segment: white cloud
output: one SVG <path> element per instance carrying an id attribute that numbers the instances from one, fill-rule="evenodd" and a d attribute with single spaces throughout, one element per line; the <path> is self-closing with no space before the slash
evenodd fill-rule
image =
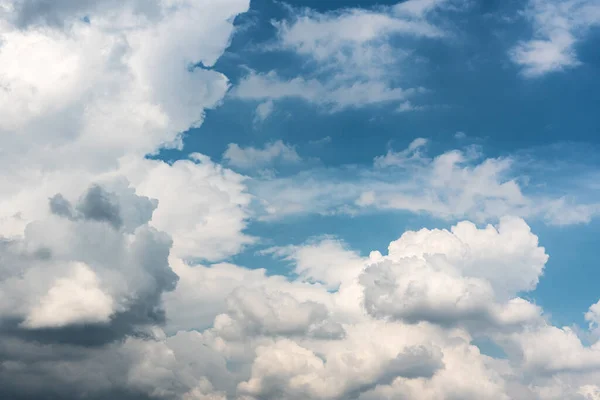
<path id="1" fill-rule="evenodd" d="M 241 179 L 231 172 L 220 170 L 208 162 L 200 166 L 181 161 L 172 166 L 143 159 L 147 154 L 156 152 L 162 147 L 181 147 L 181 132 L 202 122 L 205 109 L 217 106 L 228 89 L 229 83 L 225 76 L 212 69 L 190 67 L 197 62 L 211 68 L 224 51 L 234 30 L 232 18 L 249 7 L 248 0 L 204 1 L 128 1 L 76 2 L 64 0 L 53 4 L 31 0 L 26 2 L 6 1 L 0 19 L 0 88 L 0 148 L 12 150 L 2 155 L 3 177 L 0 205 L 1 233 L 7 236 L 19 236 L 28 222 L 46 218 L 49 209 L 39 205 L 58 192 L 70 199 L 91 184 L 123 175 L 159 201 L 152 224 L 168 230 L 175 240 L 174 250 L 181 256 L 214 259 L 228 256 L 253 240 L 241 232 L 245 227 L 247 196 Z M 197 218 L 181 217 L 184 207 L 191 207 L 199 213 Z M 173 191 L 162 191 L 165 184 Z"/>
<path id="2" fill-rule="evenodd" d="M 70 276 L 57 279 L 46 295 L 40 300 L 40 304 L 33 307 L 23 323 L 26 328 L 37 328 L 48 327 L 53 328 L 67 326 L 72 324 L 101 323 L 108 323 L 115 310 L 112 298 L 101 290 L 96 273 L 83 263 L 74 263 Z"/>
<path id="3" fill-rule="evenodd" d="M 374 166 L 378 168 L 383 168 L 391 166 L 400 166 L 409 164 L 409 163 L 417 161 L 422 156 L 420 150 L 428 144 L 428 140 L 423 138 L 415 138 L 409 145 L 407 149 L 399 152 L 395 152 L 390 149 L 385 156 L 379 156 L 374 159 Z"/>
<path id="4" fill-rule="evenodd" d="M 256 148 L 251 146 L 243 148 L 234 143 L 229 144 L 227 150 L 223 153 L 223 158 L 228 165 L 242 169 L 247 169 L 262 168 L 270 165 L 277 161 L 284 163 L 291 164 L 297 163 L 302 160 L 294 148 L 278 139 L 277 141 L 265 144 L 264 149 Z"/>
<path id="5" fill-rule="evenodd" d="M 597 397 L 600 366 L 598 343 L 585 347 L 571 330 L 549 326 L 539 307 L 515 296 L 536 286 L 547 256 L 523 220 L 510 217 L 484 229 L 463 221 L 449 230 L 410 231 L 391 243 L 386 256 L 373 252 L 368 260 L 336 238 L 322 237 L 300 245 L 283 246 L 267 251 L 294 264 L 295 277 L 223 263 L 199 265 L 232 256 L 257 239 L 244 234 L 255 192 L 275 216 L 282 212 L 358 212 L 363 207 L 412 209 L 450 218 L 471 216 L 477 220 L 499 217 L 505 213 L 544 214 L 548 208 L 539 197 L 528 196 L 510 175 L 511 159 L 480 160 L 467 152 L 453 151 L 427 159 L 422 138 L 402 152 L 389 151 L 372 170 L 357 169 L 269 182 L 248 179 L 199 154 L 171 163 L 145 158 L 163 147 L 181 146 L 180 132 L 201 123 L 204 110 L 219 104 L 229 85 L 226 77 L 211 69 L 188 67 L 198 61 L 210 68 L 225 50 L 233 30 L 232 18 L 249 7 L 246 0 L 67 1 L 29 1 L 0 1 L 0 142 L 3 177 L 0 198 L 0 398 L 123 399 L 144 398 L 193 400 L 320 399 L 576 399 Z M 356 69 L 344 77 L 367 79 L 356 85 L 325 86 L 318 78 L 307 98 L 334 107 L 349 107 L 407 94 L 382 82 L 370 92 L 362 89 L 382 75 L 375 65 L 386 64 L 386 54 L 362 50 L 387 50 L 376 38 L 399 34 L 438 35 L 425 16 L 441 2 L 413 0 L 385 11 L 346 11 L 339 26 L 333 16 L 310 13 L 285 28 L 289 46 L 338 60 L 320 65 L 327 69 L 343 60 Z M 250 166 L 278 161 L 300 162 L 297 152 L 281 141 L 262 148 L 238 148 L 237 162 Z M 504 347 L 508 362 L 482 355 L 472 341 L 476 332 Z M 552 200 L 553 216 L 579 221 L 595 214 L 593 204 L 564 214 L 568 201 Z M 593 330 L 597 321 L 595 304 L 586 315 Z M 276 87 L 287 97 L 297 97 L 305 92 Z M 351 180 L 339 180 L 338 172 L 352 174 Z M 348 59 L 336 50 L 349 45 Z M 447 310 L 445 322 L 433 317 Z"/>
<path id="6" fill-rule="evenodd" d="M 234 290 L 227 298 L 227 313 L 219 315 L 214 320 L 214 330 L 223 338 L 243 340 L 250 336 L 258 335 L 275 336 L 290 336 L 329 338 L 334 339 L 343 336 L 344 332 L 340 324 L 328 321 L 329 313 L 327 309 L 323 304 L 308 300 L 300 302 L 290 295 L 277 291 L 272 292 L 264 289 L 249 289 L 241 287 Z"/>
<path id="7" fill-rule="evenodd" d="M 562 0 L 558 1 L 544 0 L 530 0 L 524 14 L 532 21 L 534 35 L 532 39 L 520 43 L 510 50 L 509 54 L 512 60 L 523 68 L 522 73 L 528 77 L 534 77 L 541 76 L 547 73 L 576 67 L 581 64 L 576 53 L 576 44 L 582 40 L 589 29 L 600 24 L 600 5 L 595 0 Z"/>
<path id="8" fill-rule="evenodd" d="M 22 322 L 23 329 L 59 328 L 80 325 L 90 326 L 119 324 L 113 333 L 123 335 L 129 332 L 129 326 L 144 325 L 160 322 L 161 317 L 150 312 L 145 315 L 143 310 L 161 309 L 160 298 L 163 291 L 173 290 L 178 278 L 169 267 L 167 259 L 172 240 L 166 235 L 147 226 L 155 203 L 147 198 L 138 196 L 129 188 L 116 185 L 112 194 L 97 186 L 90 188 L 73 207 L 67 198 L 57 195 L 51 200 L 62 206 L 53 208 L 55 215 L 28 224 L 23 237 L 6 241 L 2 247 L 2 258 L 6 260 L 0 276 L 0 319 L 15 319 Z M 113 197 L 115 202 L 108 203 L 106 199 Z"/>
<path id="9" fill-rule="evenodd" d="M 398 74 L 399 66 L 411 51 L 391 44 L 392 40 L 399 37 L 412 37 L 432 39 L 444 37 L 446 33 L 428 21 L 428 15 L 447 1 L 433 1 L 411 0 L 392 7 L 379 7 L 369 10 L 353 8 L 327 14 L 308 9 L 290 9 L 291 19 L 275 22 L 278 33 L 277 44 L 269 50 L 291 51 L 307 60 L 310 68 L 293 78 L 283 78 L 275 71 L 264 73 L 250 72 L 231 93 L 241 99 L 266 101 L 288 98 L 296 98 L 322 106 L 331 111 L 389 102 L 401 103 L 398 111 L 422 109 L 405 100 L 424 91 L 421 87 L 404 89 L 393 83 Z"/>
<path id="10" fill-rule="evenodd" d="M 596 335 L 600 334 L 600 299 L 598 302 L 591 306 L 585 315 L 585 319 L 589 324 L 589 329 L 595 332 Z"/>
<path id="11" fill-rule="evenodd" d="M 402 112 L 421 111 L 427 109 L 427 107 L 425 106 L 417 106 L 412 103 L 412 102 L 407 100 L 400 104 L 400 105 L 397 109 L 398 112 Z"/>
<path id="12" fill-rule="evenodd" d="M 258 124 L 265 121 L 272 113 L 274 109 L 274 103 L 272 100 L 268 100 L 264 102 L 259 104 L 256 109 L 255 113 L 254 124 Z"/>
<path id="13" fill-rule="evenodd" d="M 231 92 L 237 97 L 243 99 L 255 99 L 263 101 L 268 99 L 275 100 L 289 98 L 298 98 L 313 103 L 329 107 L 334 111 L 352 107 L 360 107 L 366 105 L 383 102 L 402 100 L 423 90 L 419 89 L 409 89 L 393 88 L 381 82 L 354 82 L 349 85 L 342 86 L 333 80 L 327 84 L 315 79 L 306 79 L 302 77 L 298 77 L 287 80 L 280 78 L 274 71 L 264 74 L 251 73 Z"/>
<path id="14" fill-rule="evenodd" d="M 387 154 L 374 158 L 374 168 L 350 165 L 337 168 L 308 170 L 291 177 L 257 180 L 249 183 L 252 191 L 262 203 L 264 208 L 264 219 L 273 219 L 295 214 L 354 214 L 376 210 L 403 210 L 415 213 L 426 213 L 442 219 L 453 220 L 467 217 L 478 222 L 493 221 L 505 215 L 544 219 L 549 224 L 564 225 L 588 222 L 599 214 L 600 206 L 596 203 L 578 203 L 577 199 L 537 191 L 535 186 L 530 186 L 517 179 L 516 167 L 519 163 L 516 158 L 483 158 L 480 152 L 471 148 L 447 151 L 434 157 L 428 157 L 425 149 L 426 139 L 419 138 L 412 142 L 407 149 L 400 151 L 389 150 Z"/>
<path id="15" fill-rule="evenodd" d="M 323 145 L 328 144 L 332 142 L 332 140 L 331 136 L 325 136 L 325 137 L 318 139 L 309 141 L 309 144 L 314 145 Z"/>
<path id="16" fill-rule="evenodd" d="M 274 256 L 281 257 L 288 261 L 293 262 L 295 266 L 294 273 L 298 275 L 300 280 L 311 282 L 320 282 L 326 285 L 330 288 L 338 288 L 341 283 L 347 281 L 351 277 L 356 276 L 358 271 L 362 270 L 365 260 L 356 253 L 350 249 L 342 242 L 333 238 L 324 237 L 320 240 L 305 244 L 301 246 L 288 246 L 271 248 L 263 251 L 263 254 L 273 254 Z"/>
<path id="17" fill-rule="evenodd" d="M 548 259 L 543 248 L 538 247 L 537 237 L 529 232 L 529 228 L 521 219 L 502 219 L 497 229 L 491 225 L 481 230 L 467 222 L 462 222 L 453 227 L 451 231 L 429 230 L 424 229 L 418 232 L 407 232 L 398 240 L 390 243 L 388 256 L 376 258 L 360 277 L 360 282 L 365 288 L 365 302 L 368 311 L 378 317 L 389 317 L 402 319 L 411 322 L 423 320 L 452 325 L 458 320 L 470 323 L 498 326 L 517 324 L 533 320 L 539 315 L 539 309 L 524 300 L 514 297 L 520 292 L 534 289 Z"/>
<path id="18" fill-rule="evenodd" d="M 5 360 L 13 360 L 16 348 L 20 348 L 19 359 L 27 365 L 27 354 L 59 360 L 37 366 L 34 390 L 53 388 L 59 394 L 65 388 L 100 396 L 108 390 L 134 390 L 161 399 L 258 399 L 295 398 L 340 399 L 355 397 L 362 399 L 396 398 L 441 400 L 450 394 L 460 399 L 577 399 L 578 393 L 594 395 L 598 358 L 596 348 L 583 346 L 568 330 L 549 327 L 540 315 L 540 309 L 519 298 L 504 302 L 503 298 L 534 287 L 547 256 L 524 221 L 507 218 L 496 228 L 490 226 L 480 229 L 465 221 L 447 230 L 425 230 L 407 233 L 391 243 L 386 257 L 373 253 L 369 261 L 331 238 L 323 238 L 301 245 L 271 250 L 274 255 L 288 257 L 299 273 L 297 281 L 280 275 L 267 276 L 264 270 L 251 270 L 228 264 L 191 266 L 171 256 L 170 263 L 181 279 L 176 290 L 164 294 L 171 335 L 167 337 L 155 327 L 142 338 L 129 338 L 92 351 L 61 345 L 48 350 L 41 343 L 14 342 L 9 346 L 0 335 L 0 352 Z M 462 294 L 463 301 L 490 312 L 494 319 L 480 319 L 480 325 L 472 325 L 473 317 L 453 310 L 454 327 L 429 319 L 427 313 L 416 313 L 408 324 L 397 318 L 379 320 L 362 308 L 363 301 L 369 302 L 371 288 L 361 276 L 376 275 L 378 288 L 396 297 L 394 286 L 388 286 L 381 266 L 388 262 L 397 279 L 433 286 L 438 276 L 446 276 L 444 289 L 429 292 L 430 305 L 438 304 L 474 279 L 489 288 L 486 297 Z M 506 349 L 511 364 L 482 355 L 472 343 L 472 331 L 488 336 Z M 28 372 L 11 369 L 10 361 L 1 366 L 0 382 L 4 391 L 19 387 Z M 412 288 L 413 297 L 392 302 L 396 310 L 408 310 L 418 285 Z M 429 274 L 425 280 L 418 269 L 407 268 L 408 263 L 426 263 Z M 325 285 L 307 283 L 319 279 L 339 287 L 333 291 Z M 556 357 L 556 348 L 570 350 Z M 568 380 L 562 375 L 566 369 L 572 375 Z M 110 226 L 109 221 L 93 223 Z"/>
<path id="19" fill-rule="evenodd" d="M 464 221 L 448 231 L 429 231 L 409 232 L 390 244 L 388 256 L 373 254 L 370 261 L 362 259 L 363 269 L 358 266 L 360 258 L 328 237 L 304 245 L 270 250 L 277 256 L 288 256 L 299 271 L 311 269 L 305 273 L 300 273 L 296 282 L 290 282 L 277 276 L 266 277 L 263 272 L 228 266 L 229 272 L 248 276 L 234 283 L 241 289 L 229 291 L 212 328 L 196 335 L 196 339 L 212 352 L 221 354 L 237 365 L 235 387 L 215 386 L 216 390 L 229 390 L 229 396 L 250 399 L 298 398 L 341 399 L 351 397 L 370 399 L 403 397 L 410 399 L 442 399 L 451 394 L 458 398 L 510 399 L 577 398 L 579 392 L 592 390 L 594 364 L 598 359 L 594 350 L 559 334 L 554 346 L 575 346 L 589 361 L 584 370 L 573 368 L 574 380 L 565 380 L 548 366 L 543 369 L 530 369 L 518 351 L 511 351 L 513 340 L 539 337 L 542 341 L 546 326 L 540 308 L 520 298 L 503 301 L 519 291 L 533 289 L 547 257 L 523 220 L 506 219 L 499 226 L 480 229 Z M 448 318 L 455 318 L 453 328 L 443 321 L 430 319 L 428 313 L 416 313 L 409 324 L 394 318 L 379 321 L 356 305 L 368 300 L 370 287 L 364 287 L 361 275 L 376 274 L 375 284 L 382 290 L 396 290 L 394 285 L 389 285 L 379 266 L 390 261 L 399 278 L 414 282 L 410 298 L 390 300 L 389 304 L 397 310 L 409 310 L 419 284 L 435 284 L 437 275 L 446 275 L 446 283 L 441 290 L 432 290 L 429 295 L 430 305 L 438 304 L 457 290 L 475 280 L 488 288 L 487 296 L 476 298 L 476 292 L 465 292 L 458 298 L 489 314 L 467 314 L 456 312 L 456 297 L 450 301 Z M 482 355 L 471 343 L 472 333 L 487 335 L 507 349 L 511 364 Z M 319 285 L 308 285 L 299 281 L 311 280 L 307 273 L 325 272 L 328 265 L 339 272 L 345 263 L 350 263 L 337 291 L 332 292 Z M 425 279 L 418 271 L 406 266 L 419 260 L 429 265 L 430 274 Z M 332 325 L 325 332 L 337 332 L 343 335 L 315 335 L 315 324 L 321 328 L 326 320 Z M 561 382 L 562 391 L 555 398 L 534 393 L 547 393 L 556 382 Z M 212 268 L 200 267 L 199 275 L 212 274 Z M 545 382 L 544 370 L 552 374 L 553 381 Z M 552 360 L 552 350 L 543 350 L 539 354 L 548 354 L 547 360 Z M 323 265 L 318 265 L 320 252 L 323 256 Z M 534 371 L 534 376 L 522 374 L 526 371 Z M 331 329 L 338 324 L 343 330 Z M 535 361 L 543 366 L 546 361 Z"/>
<path id="20" fill-rule="evenodd" d="M 254 242 L 255 238 L 243 233 L 250 215 L 249 205 L 252 197 L 247 192 L 245 185 L 246 178 L 211 161 L 208 157 L 195 153 L 187 160 L 179 160 L 169 165 L 162 161 L 133 158 L 122 163 L 119 173 L 124 174 L 135 187 L 140 194 L 157 199 L 159 205 L 153 215 L 151 225 L 170 234 L 173 239 L 173 251 L 176 256 L 189 260 L 202 259 L 214 261 L 236 254 L 245 246 Z"/>

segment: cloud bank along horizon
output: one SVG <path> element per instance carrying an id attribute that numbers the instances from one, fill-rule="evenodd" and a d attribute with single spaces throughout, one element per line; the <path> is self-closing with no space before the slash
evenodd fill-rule
<path id="1" fill-rule="evenodd" d="M 573 88 L 599 84 L 600 63 L 585 48 L 599 42 L 600 4 L 591 0 L 533 0 L 490 6 L 463 0 L 410 0 L 374 6 L 368 2 L 292 3 L 240 0 L 12 1 L 0 1 L 0 310 L 0 397 L 10 399 L 157 399 L 161 400 L 356 399 L 445 399 L 600 400 L 600 293 L 588 283 L 596 278 L 594 248 L 584 246 L 600 215 L 597 148 L 594 131 L 593 93 L 576 103 L 587 116 L 571 111 Z M 569 305 L 569 292 L 552 278 L 579 261 L 586 263 L 580 296 L 590 300 L 568 326 L 557 324 L 542 288 L 547 280 L 556 298 Z M 482 128 L 480 118 L 492 118 L 491 107 L 499 114 L 530 110 L 522 132 L 510 134 Z M 536 113 L 535 105 L 566 108 L 549 122 Z M 578 142 L 555 129 L 577 120 Z M 563 233 L 575 244 L 540 239 Z M 469 75 L 475 83 L 462 89 L 444 82 L 464 82 Z M 485 91 L 488 101 L 465 103 L 464 92 L 477 100 Z M 510 128 L 502 115 L 486 124 Z M 570 265 L 552 264 L 554 253 Z"/>

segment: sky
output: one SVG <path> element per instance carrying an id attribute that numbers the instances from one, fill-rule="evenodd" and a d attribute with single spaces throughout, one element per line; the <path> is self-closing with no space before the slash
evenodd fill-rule
<path id="1" fill-rule="evenodd" d="M 381 400 L 600 400 L 600 299 L 597 248 L 600 235 L 600 52 L 600 3 L 594 0 L 419 0 L 369 1 L 321 0 L 0 0 L 0 399 L 225 400 Z"/>

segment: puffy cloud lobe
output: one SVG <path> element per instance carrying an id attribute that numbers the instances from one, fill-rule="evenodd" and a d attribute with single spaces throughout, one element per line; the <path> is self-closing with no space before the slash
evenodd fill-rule
<path id="1" fill-rule="evenodd" d="M 352 361 L 359 363 L 360 359 L 352 360 L 353 356 L 350 352 L 343 355 L 348 358 L 347 364 L 340 360 L 324 361 L 313 352 L 289 340 L 280 340 L 269 346 L 265 346 L 257 348 L 257 356 L 252 366 L 252 377 L 238 386 L 238 391 L 249 394 L 254 398 L 287 398 L 291 399 L 310 398 L 343 398 L 354 397 L 364 391 L 379 384 L 386 384 L 401 376 L 408 378 L 430 377 L 443 366 L 439 350 L 422 347 L 410 347 L 387 362 L 382 362 L 374 371 L 365 370 L 366 376 L 356 374 L 351 381 L 348 376 L 335 376 L 342 371 L 337 368 L 351 368 Z M 345 373 L 352 373 L 348 369 Z"/>
<path id="2" fill-rule="evenodd" d="M 342 242 L 332 237 L 325 237 L 320 240 L 311 241 L 300 246 L 291 246 L 271 248 L 263 251 L 263 254 L 271 254 L 282 258 L 293 263 L 295 267 L 294 271 L 301 280 L 309 282 L 320 282 L 332 289 L 336 289 L 344 282 L 350 281 L 363 269 L 365 261 L 359 254 L 351 250 Z"/>
<path id="3" fill-rule="evenodd" d="M 573 330 L 567 327 L 561 328 L 547 325 L 518 334 L 513 334 L 503 337 L 499 340 L 505 349 L 513 357 L 519 361 L 519 367 L 526 372 L 537 374 L 545 374 L 600 371 L 600 341 L 586 348 Z"/>
<path id="4" fill-rule="evenodd" d="M 300 336 L 335 339 L 343 336 L 344 332 L 341 324 L 328 320 L 329 312 L 323 304 L 311 301 L 300 302 L 288 294 L 279 292 L 271 293 L 264 290 L 238 288 L 227 298 L 228 313 L 217 316 L 215 320 L 215 330 L 223 337 L 235 337 L 239 339 L 253 335 Z"/>
<path id="5" fill-rule="evenodd" d="M 519 218 L 506 217 L 501 219 L 497 226 L 489 225 L 481 229 L 471 222 L 463 221 L 454 226 L 449 230 L 429 230 L 425 229 L 415 232 L 407 232 L 399 239 L 390 243 L 388 257 L 393 260 L 414 256 L 420 258 L 425 258 L 429 255 L 443 254 L 451 264 L 455 264 L 463 275 L 485 279 L 491 284 L 498 295 L 510 296 L 522 291 L 529 291 L 535 289 L 548 257 L 544 248 L 539 246 L 538 239 L 531 231 L 525 221 Z"/>
<path id="6" fill-rule="evenodd" d="M 7 242 L 3 248 L 2 300 L 1 319 L 20 321 L 21 328 L 34 330 L 30 335 L 43 337 L 46 329 L 65 328 L 63 341 L 80 340 L 70 336 L 80 330 L 93 332 L 97 326 L 97 340 L 103 342 L 131 332 L 136 326 L 159 323 L 163 320 L 160 301 L 162 292 L 173 290 L 177 281 L 177 276 L 168 265 L 168 256 L 171 243 L 170 237 L 147 226 L 151 212 L 146 215 L 147 220 L 136 220 L 139 215 L 130 216 L 120 207 L 121 201 L 138 211 L 153 208 L 156 203 L 147 198 L 137 196 L 130 187 L 115 186 L 120 192 L 107 192 L 99 186 L 92 186 L 74 207 L 61 195 L 53 197 L 50 203 L 55 205 L 58 198 L 63 208 L 73 210 L 74 216 L 56 215 L 28 224 L 23 238 Z M 62 335 L 59 329 L 55 335 Z"/>
<path id="7" fill-rule="evenodd" d="M 528 226 L 521 219 L 505 218 L 500 223 L 497 229 L 490 225 L 483 230 L 468 222 L 462 222 L 453 227 L 451 231 L 441 230 L 409 232 L 390 244 L 388 255 L 384 257 L 378 254 L 372 255 L 373 262 L 360 277 L 360 282 L 364 289 L 366 310 L 378 317 L 389 317 L 414 322 L 425 320 L 440 324 L 473 323 L 490 324 L 496 326 L 519 324 L 537 318 L 541 312 L 538 308 L 522 299 L 517 298 L 505 303 L 519 292 L 531 290 L 536 286 L 547 258 L 543 248 L 538 247 L 537 237 L 531 233 Z"/>
<path id="8" fill-rule="evenodd" d="M 312 303 L 331 304 L 330 297 L 324 288 L 299 282 L 291 282 L 284 276 L 279 275 L 267 276 L 267 271 L 263 269 L 252 270 L 225 263 L 210 265 L 212 266 L 193 265 L 171 258 L 171 265 L 180 278 L 177 287 L 173 292 L 165 293 L 165 306 L 170 324 L 165 328 L 170 332 L 195 329 L 201 330 L 210 327 L 218 315 L 222 314 L 229 318 L 228 312 L 231 306 L 235 309 L 240 294 L 253 298 L 259 309 L 252 308 L 250 303 L 241 305 L 240 316 L 243 320 L 246 313 L 262 312 L 271 315 L 274 326 L 271 332 L 278 330 L 276 323 L 280 318 L 286 321 L 294 321 L 294 316 L 281 309 L 276 300 L 281 296 L 295 307 L 308 303 L 305 307 L 308 311 L 315 307 L 323 315 L 321 306 Z M 268 331 L 264 326 L 258 326 L 259 331 Z M 262 299 L 260 294 L 271 297 Z M 237 295 L 232 294 L 240 289 Z M 196 306 L 203 303 L 203 307 Z M 261 321 L 255 319 L 256 324 Z"/>
<path id="9" fill-rule="evenodd" d="M 585 315 L 585 319 L 589 322 L 591 330 L 592 329 L 599 329 L 600 327 L 600 299 L 598 302 L 591 306 L 590 307 L 588 311 Z"/>
<path id="10" fill-rule="evenodd" d="M 246 245 L 252 244 L 256 239 L 243 232 L 250 216 L 249 207 L 252 197 L 247 191 L 245 184 L 246 178 L 211 161 L 208 157 L 195 153 L 187 160 L 178 160 L 171 164 L 156 160 L 129 159 L 124 161 L 119 172 L 127 177 L 141 194 L 158 200 L 158 207 L 154 212 L 150 224 L 160 230 L 169 232 L 173 239 L 173 254 L 187 260 L 219 260 L 237 253 Z"/>
<path id="11" fill-rule="evenodd" d="M 96 273 L 83 263 L 73 263 L 71 275 L 56 280 L 54 284 L 40 301 L 38 305 L 33 307 L 22 325 L 27 328 L 52 328 L 78 324 L 108 323 L 112 314 L 116 311 L 113 303 L 113 299 L 101 290 Z"/>

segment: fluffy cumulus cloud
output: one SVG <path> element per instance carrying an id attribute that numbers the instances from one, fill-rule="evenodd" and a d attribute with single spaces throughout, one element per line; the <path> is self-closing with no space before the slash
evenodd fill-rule
<path id="1" fill-rule="evenodd" d="M 245 177 L 223 167 L 202 154 L 194 153 L 187 158 L 170 163 L 161 161 L 136 158 L 131 158 L 122 162 L 118 173 L 124 174 L 140 194 L 158 200 L 158 206 L 152 217 L 151 225 L 170 234 L 174 242 L 172 253 L 185 260 L 219 260 L 237 253 L 246 245 L 252 244 L 256 240 L 243 232 L 250 214 L 249 206 L 253 198 L 246 190 Z"/>
<path id="2" fill-rule="evenodd" d="M 496 226 L 478 227 L 469 222 L 460 222 L 448 230 L 409 231 L 390 243 L 387 255 L 375 252 L 364 258 L 333 237 L 320 237 L 301 245 L 271 249 L 267 252 L 293 263 L 298 277 L 292 279 L 230 264 L 203 265 L 187 263 L 168 253 L 171 241 L 141 218 L 131 218 L 125 205 L 137 204 L 150 216 L 157 202 L 135 194 L 131 188 L 115 185 L 109 190 L 94 185 L 77 199 L 56 196 L 48 201 L 54 211 L 48 220 L 30 224 L 23 239 L 7 243 L 3 251 L 3 270 L 1 292 L 16 302 L 2 309 L 3 320 L 0 341 L 3 394 L 31 399 L 43 392 L 66 398 L 101 398 L 108 395 L 126 398 L 191 399 L 379 399 L 383 398 L 472 399 L 593 399 L 600 370 L 600 355 L 595 344 L 586 347 L 571 329 L 550 326 L 539 307 L 518 296 L 535 288 L 548 257 L 523 219 L 505 218 Z M 481 353 L 472 340 L 484 336 L 497 343 L 506 352 L 508 359 L 494 359 Z M 593 322 L 596 306 L 591 306 L 588 319 Z"/>
<path id="3" fill-rule="evenodd" d="M 164 148 L 182 147 L 181 132 L 202 122 L 205 110 L 219 105 L 229 87 L 228 79 L 213 67 L 229 44 L 235 16 L 248 10 L 248 0 L 0 1 L 0 144 L 2 176 L 0 191 L 0 398 L 23 400 L 46 398 L 75 399 L 239 400 L 278 399 L 453 399 L 594 400 L 600 397 L 599 305 L 592 305 L 585 315 L 590 331 L 584 343 L 573 328 L 552 326 L 541 308 L 525 298 L 541 278 L 549 255 L 521 216 L 554 215 L 581 222 L 596 212 L 593 204 L 582 205 L 570 216 L 561 211 L 566 203 L 528 194 L 510 174 L 511 159 L 480 160 L 473 150 L 452 151 L 428 158 L 425 139 L 415 140 L 405 151 L 389 151 L 365 171 L 347 168 L 359 181 L 343 181 L 329 171 L 309 182 L 300 176 L 270 179 L 245 177 L 197 152 L 171 163 L 151 157 Z M 345 10 L 337 15 L 304 11 L 292 21 L 278 24 L 280 46 L 311 57 L 324 71 L 348 66 L 328 91 L 335 94 L 324 102 L 344 107 L 384 94 L 393 100 L 401 94 L 385 80 L 387 37 L 408 35 L 435 40 L 445 32 L 427 18 L 440 7 L 456 7 L 455 1 L 411 0 L 395 6 L 368 11 Z M 372 208 L 424 211 L 449 219 L 497 220 L 494 226 L 462 221 L 449 228 L 408 231 L 390 243 L 387 253 L 361 254 L 334 236 L 319 236 L 300 244 L 269 247 L 261 253 L 288 263 L 291 273 L 246 268 L 226 261 L 260 239 L 245 232 L 251 218 L 304 212 L 354 212 Z M 223 159 L 232 167 L 248 169 L 301 160 L 291 145 L 274 141 L 263 148 L 230 146 Z M 503 349 L 505 358 L 486 356 L 475 343 L 482 337 Z M 336 91 L 363 95 L 346 104 L 335 97 Z M 274 105 L 268 102 L 257 111 L 259 119 L 267 119 Z M 323 81 L 316 77 L 313 95 L 321 97 Z M 375 94 L 361 90 L 371 83 Z"/>
<path id="4" fill-rule="evenodd" d="M 202 122 L 204 109 L 216 106 L 228 88 L 227 77 L 209 68 L 223 52 L 233 31 L 231 18 L 247 9 L 248 1 L 202 2 L 172 1 L 140 2 L 61 2 L 51 7 L 45 2 L 5 2 L 1 30 L 3 45 L 0 51 L 2 88 L 0 92 L 2 148 L 12 150 L 3 156 L 5 169 L 2 193 L 2 233 L 9 236 L 21 234 L 26 223 L 46 216 L 48 208 L 39 206 L 57 192 L 72 197 L 91 183 L 119 178 L 128 180 L 141 194 L 160 200 L 151 225 L 172 235 L 175 253 L 184 258 L 217 259 L 234 253 L 253 240 L 243 234 L 249 200 L 241 176 L 219 167 L 200 155 L 171 164 L 143 159 L 145 155 L 164 147 L 181 147 L 180 133 Z M 191 213 L 182 217 L 182 209 Z M 61 208 L 59 199 L 54 206 Z"/>
<path id="5" fill-rule="evenodd" d="M 479 322 L 503 325 L 517 323 L 534 318 L 540 312 L 535 306 L 516 296 L 519 292 L 532 290 L 537 283 L 547 259 L 543 248 L 538 247 L 537 239 L 522 220 L 504 218 L 497 227 L 489 226 L 482 230 L 468 222 L 462 222 L 453 227 L 451 231 L 441 230 L 409 232 L 389 245 L 389 254 L 385 257 L 376 252 L 370 256 L 375 263 L 366 269 L 359 282 L 365 286 L 365 304 L 368 312 L 375 316 L 414 321 L 428 320 L 435 323 L 452 325 L 459 321 Z M 496 301 L 507 302 L 500 306 Z"/>
<path id="6" fill-rule="evenodd" d="M 93 186 L 73 205 L 58 193 L 49 202 L 54 214 L 45 219 L 28 224 L 23 237 L 4 241 L 2 250 L 3 268 L 1 287 L 3 324 L 9 329 L 30 330 L 34 337 L 39 330 L 88 326 L 91 334 L 98 327 L 96 338 L 102 340 L 102 335 L 114 336 L 127 333 L 138 325 L 151 325 L 165 319 L 160 300 L 162 292 L 173 290 L 178 278 L 167 263 L 171 241 L 169 236 L 148 226 L 156 202 L 136 195 L 131 188 L 117 186 L 117 192 L 108 192 L 100 186 Z M 95 338 L 78 338 L 75 332 L 65 332 L 63 341 Z M 62 209 L 55 209 L 59 198 Z"/>
<path id="7" fill-rule="evenodd" d="M 510 57 L 516 64 L 522 67 L 523 74 L 528 77 L 537 77 L 553 71 L 559 71 L 579 66 L 581 62 L 577 55 L 576 47 L 591 28 L 600 25 L 600 6 L 596 0 L 562 0 L 558 1 L 544 0 L 530 0 L 525 11 L 525 16 L 531 21 L 533 29 L 533 38 L 522 42 L 510 50 Z"/>
<path id="8" fill-rule="evenodd" d="M 504 218 L 497 226 L 478 227 L 468 222 L 460 222 L 448 230 L 409 231 L 390 244 L 386 255 L 373 251 L 369 257 L 361 257 L 334 237 L 319 237 L 301 245 L 270 249 L 267 253 L 286 258 L 296 269 L 297 277 L 293 280 L 277 275 L 267 276 L 264 270 L 250 270 L 227 263 L 213 267 L 181 264 L 175 268 L 182 280 L 176 290 L 165 295 L 168 315 L 172 315 L 180 331 L 169 340 L 190 341 L 208 353 L 213 375 L 211 382 L 216 392 L 236 399 L 343 399 L 347 398 L 470 399 L 584 399 L 593 397 L 599 371 L 597 345 L 585 346 L 571 329 L 550 326 L 539 307 L 519 296 L 534 289 L 549 257 L 523 219 Z M 501 346 L 508 358 L 495 359 L 482 353 L 472 340 L 484 336 Z M 200 310 L 189 311 L 197 303 L 211 305 Z M 183 327 L 199 329 L 192 333 L 180 332 Z M 221 281 L 221 291 L 212 289 Z M 189 350 L 180 357 L 190 358 Z"/>

